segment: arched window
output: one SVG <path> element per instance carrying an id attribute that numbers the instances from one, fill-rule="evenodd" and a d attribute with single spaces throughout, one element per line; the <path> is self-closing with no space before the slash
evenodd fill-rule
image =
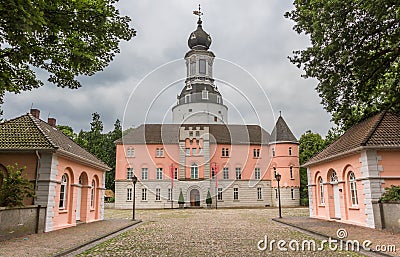
<path id="1" fill-rule="evenodd" d="M 330 182 L 338 182 L 338 179 L 336 171 L 332 171 L 330 178 Z"/>
<path id="2" fill-rule="evenodd" d="M 92 208 L 96 207 L 94 206 L 95 202 L 94 204 L 95 200 L 94 202 L 95 198 L 95 182 L 96 181 L 92 180 L 91 191 L 91 208 Z"/>
<path id="3" fill-rule="evenodd" d="M 275 178 L 276 178 L 277 172 L 276 167 L 273 167 L 274 177 Z"/>
<path id="4" fill-rule="evenodd" d="M 65 173 L 62 177 L 61 182 L 60 192 L 59 209 L 66 209 L 67 194 L 68 186 L 68 178 L 66 174 Z"/>
<path id="5" fill-rule="evenodd" d="M 198 165 L 195 163 L 194 162 L 191 166 L 191 178 L 194 179 L 198 179 Z"/>
<path id="6" fill-rule="evenodd" d="M 357 206 L 358 204 L 358 198 L 357 194 L 356 179 L 354 174 L 355 173 L 351 171 L 349 174 L 350 191 L 351 201 L 353 206 Z"/>
<path id="7" fill-rule="evenodd" d="M 289 147 L 289 156 L 293 155 L 292 154 L 292 147 Z"/>
<path id="8" fill-rule="evenodd" d="M 293 172 L 293 166 L 290 166 L 290 178 L 293 179 L 294 179 Z"/>
<path id="9" fill-rule="evenodd" d="M 320 204 L 325 204 L 324 197 L 324 192 L 323 181 L 322 177 L 319 177 L 319 182 L 318 180 L 319 188 Z"/>

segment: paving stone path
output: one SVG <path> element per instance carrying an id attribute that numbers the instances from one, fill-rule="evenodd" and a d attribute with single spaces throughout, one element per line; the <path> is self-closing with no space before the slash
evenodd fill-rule
<path id="1" fill-rule="evenodd" d="M 290 251 L 284 252 L 280 251 L 275 243 L 272 248 L 261 251 L 257 246 L 259 241 L 267 237 L 269 246 L 272 240 L 284 240 L 288 243 L 292 240 L 297 240 L 301 245 L 302 240 L 309 240 L 313 238 L 289 227 L 270 220 L 277 216 L 277 209 L 179 209 L 177 210 L 137 211 L 137 218 L 143 220 L 143 224 L 99 245 L 86 251 L 78 256 L 363 256 L 354 252 L 338 251 L 332 251 L 325 247 L 324 251 Z M 308 209 L 302 208 L 294 208 L 292 209 L 284 209 L 283 215 L 308 216 Z M 106 213 L 111 217 L 118 218 L 130 217 L 132 211 L 110 210 Z M 321 240 L 315 240 L 318 246 Z M 261 248 L 265 245 L 261 244 Z"/>

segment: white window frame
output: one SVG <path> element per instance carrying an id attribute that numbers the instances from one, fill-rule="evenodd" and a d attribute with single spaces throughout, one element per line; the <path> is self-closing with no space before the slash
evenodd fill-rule
<path id="1" fill-rule="evenodd" d="M 157 201 L 161 201 L 161 189 L 160 188 L 156 188 L 155 195 L 155 200 Z"/>
<path id="2" fill-rule="evenodd" d="M 142 188 L 142 197 L 141 195 L 142 201 L 147 201 L 147 188 Z"/>
<path id="3" fill-rule="evenodd" d="M 170 188 L 168 188 L 168 201 L 171 201 L 172 199 L 172 189 Z"/>
<path id="4" fill-rule="evenodd" d="M 156 179 L 158 180 L 162 180 L 163 178 L 163 168 L 156 168 Z"/>
<path id="5" fill-rule="evenodd" d="M 199 74 L 206 75 L 207 73 L 207 63 L 206 59 L 199 59 Z M 202 68 L 204 68 L 204 72 L 202 72 Z"/>
<path id="6" fill-rule="evenodd" d="M 254 170 L 254 178 L 259 180 L 260 178 L 261 180 L 261 174 L 259 166 L 258 168 L 257 166 Z"/>
<path id="7" fill-rule="evenodd" d="M 358 201 L 357 188 L 357 183 L 355 175 L 353 171 L 352 170 L 349 174 L 350 193 L 351 202 L 353 207 L 359 206 L 358 205 Z"/>
<path id="8" fill-rule="evenodd" d="M 239 200 L 239 188 L 235 187 L 234 189 L 233 187 L 233 200 Z"/>
<path id="9" fill-rule="evenodd" d="M 132 179 L 133 175 L 133 168 L 129 167 L 128 169 L 127 167 L 127 179 L 130 180 Z"/>
<path id="10" fill-rule="evenodd" d="M 262 196 L 262 189 L 263 188 L 259 187 L 257 189 L 257 200 L 262 200 L 263 199 Z"/>
<path id="11" fill-rule="evenodd" d="M 319 202 L 322 206 L 323 205 L 325 204 L 324 193 L 324 188 L 323 181 L 322 177 L 319 177 L 318 181 L 319 191 L 319 199 L 320 197 Z"/>
<path id="12" fill-rule="evenodd" d="M 223 194 L 223 188 L 219 187 L 218 186 L 217 193 L 217 200 L 219 201 L 223 201 L 223 197 L 222 192 Z"/>
<path id="13" fill-rule="evenodd" d="M 253 158 L 260 158 L 260 149 L 258 148 L 254 148 L 253 151 Z"/>
<path id="14" fill-rule="evenodd" d="M 292 187 L 291 189 L 291 199 L 294 200 L 295 200 L 295 191 Z"/>
<path id="15" fill-rule="evenodd" d="M 142 169 L 142 175 L 141 173 L 142 180 L 148 180 L 148 168 L 142 168 L 141 171 Z"/>
<path id="16" fill-rule="evenodd" d="M 229 168 L 228 167 L 224 167 L 223 170 L 223 179 L 228 180 L 229 178 Z"/>
<path id="17" fill-rule="evenodd" d="M 90 198 L 91 203 L 90 205 L 92 209 L 96 206 L 94 206 L 95 198 L 95 180 L 92 180 L 91 189 L 91 200 Z"/>
<path id="18" fill-rule="evenodd" d="M 190 168 L 191 174 L 191 179 L 198 179 L 199 177 L 199 169 L 197 164 L 195 163 L 193 163 Z"/>
<path id="19" fill-rule="evenodd" d="M 133 188 L 129 187 L 127 189 L 127 201 L 132 201 L 133 200 L 132 195 L 133 197 Z"/>
<path id="20" fill-rule="evenodd" d="M 190 103 L 191 101 L 191 94 L 187 94 L 186 96 L 185 94 L 185 103 Z"/>
<path id="21" fill-rule="evenodd" d="M 62 179 L 61 177 L 60 195 L 59 209 L 66 209 L 67 205 L 67 200 L 68 182 L 68 178 L 67 174 L 63 174 Z"/>
<path id="22" fill-rule="evenodd" d="M 238 180 L 242 179 L 242 171 L 241 167 L 236 167 L 235 170 L 235 178 Z"/>
<path id="23" fill-rule="evenodd" d="M 202 93 L 202 99 L 207 99 L 208 100 L 209 99 L 208 90 L 203 90 Z"/>

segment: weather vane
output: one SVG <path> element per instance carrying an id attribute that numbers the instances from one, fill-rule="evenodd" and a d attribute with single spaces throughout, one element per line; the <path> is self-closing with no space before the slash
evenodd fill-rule
<path id="1" fill-rule="evenodd" d="M 201 13 L 201 7 L 199 3 L 198 12 L 197 10 L 193 11 L 193 14 L 198 16 L 200 20 L 201 16 L 201 15 L 203 15 L 202 11 Z"/>

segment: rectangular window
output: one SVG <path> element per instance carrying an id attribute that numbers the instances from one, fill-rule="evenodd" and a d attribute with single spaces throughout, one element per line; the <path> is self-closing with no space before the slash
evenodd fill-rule
<path id="1" fill-rule="evenodd" d="M 186 148 L 185 150 L 185 154 L 186 156 L 190 156 L 190 148 Z"/>
<path id="2" fill-rule="evenodd" d="M 260 149 L 253 149 L 253 158 L 259 158 L 260 156 Z"/>
<path id="3" fill-rule="evenodd" d="M 168 201 L 171 201 L 172 197 L 172 192 L 171 188 L 168 188 Z"/>
<path id="4" fill-rule="evenodd" d="M 202 59 L 200 59 L 199 62 L 199 73 L 202 74 L 206 74 L 206 60 Z"/>
<path id="5" fill-rule="evenodd" d="M 291 189 L 291 199 L 294 200 L 295 198 L 295 193 L 294 189 Z"/>
<path id="6" fill-rule="evenodd" d="M 218 201 L 222 201 L 223 200 L 222 193 L 222 188 L 218 188 L 218 196 L 217 197 Z"/>
<path id="7" fill-rule="evenodd" d="M 196 137 L 199 137 L 200 135 L 200 131 L 196 131 Z"/>
<path id="8" fill-rule="evenodd" d="M 191 179 L 198 179 L 198 166 L 196 165 L 192 165 L 191 168 Z"/>
<path id="9" fill-rule="evenodd" d="M 160 201 L 161 199 L 161 189 L 160 188 L 156 188 L 156 201 Z"/>
<path id="10" fill-rule="evenodd" d="M 229 148 L 222 148 L 222 157 L 229 157 Z"/>
<path id="11" fill-rule="evenodd" d="M 275 178 L 276 178 L 277 172 L 276 167 L 273 167 L 274 177 Z"/>
<path id="12" fill-rule="evenodd" d="M 275 154 L 275 148 L 272 148 L 272 155 L 274 158 Z"/>
<path id="13" fill-rule="evenodd" d="M 127 158 L 128 157 L 134 157 L 134 148 L 132 147 L 128 147 L 126 151 Z"/>
<path id="14" fill-rule="evenodd" d="M 156 179 L 158 180 L 162 180 L 163 178 L 163 169 L 161 168 L 157 168 L 156 171 Z"/>
<path id="15" fill-rule="evenodd" d="M 192 148 L 192 155 L 196 155 L 197 153 L 197 149 L 196 148 Z"/>
<path id="16" fill-rule="evenodd" d="M 229 168 L 228 167 L 224 167 L 223 170 L 223 179 L 227 180 L 228 178 L 229 180 Z"/>
<path id="17" fill-rule="evenodd" d="M 239 198 L 239 192 L 238 188 L 234 188 L 233 197 L 234 200 L 238 200 Z"/>
<path id="18" fill-rule="evenodd" d="M 133 168 L 127 168 L 127 179 L 131 180 L 133 175 Z"/>
<path id="19" fill-rule="evenodd" d="M 278 199 L 278 191 L 276 187 L 275 190 L 275 198 Z"/>
<path id="20" fill-rule="evenodd" d="M 203 90 L 202 93 L 202 99 L 208 99 L 208 91 L 207 90 Z"/>
<path id="21" fill-rule="evenodd" d="M 174 175 L 174 179 L 178 179 L 178 168 L 175 168 Z"/>
<path id="22" fill-rule="evenodd" d="M 194 76 L 196 72 L 196 63 L 195 62 L 191 62 L 190 65 L 190 75 Z"/>
<path id="23" fill-rule="evenodd" d="M 132 201 L 132 191 L 133 189 L 131 188 L 127 188 L 127 201 Z"/>
<path id="24" fill-rule="evenodd" d="M 235 169 L 236 173 L 236 179 L 241 179 L 241 168 L 237 168 Z"/>
<path id="25" fill-rule="evenodd" d="M 221 97 L 219 96 L 217 96 L 217 103 L 220 104 L 221 104 Z"/>
<path id="26" fill-rule="evenodd" d="M 148 168 L 142 168 L 142 180 L 148 180 Z"/>
<path id="27" fill-rule="evenodd" d="M 293 155 L 292 154 L 292 149 L 293 148 L 289 147 L 289 156 Z"/>
<path id="28" fill-rule="evenodd" d="M 260 168 L 255 168 L 254 173 L 254 178 L 256 179 L 260 179 L 261 175 L 260 177 Z"/>
<path id="29" fill-rule="evenodd" d="M 185 95 L 185 103 L 190 103 L 191 101 L 191 95 L 189 94 L 187 95 Z"/>
<path id="30" fill-rule="evenodd" d="M 193 131 L 189 131 L 189 137 L 193 137 Z"/>
<path id="31" fill-rule="evenodd" d="M 164 152 L 163 148 L 156 148 L 156 157 L 164 157 Z"/>
<path id="32" fill-rule="evenodd" d="M 262 189 L 263 188 L 259 187 L 257 189 L 257 198 L 258 200 L 262 200 Z"/>
<path id="33" fill-rule="evenodd" d="M 294 179 L 293 174 L 293 168 L 294 167 L 290 166 L 290 179 Z"/>
<path id="34" fill-rule="evenodd" d="M 142 201 L 147 201 L 147 188 L 142 188 Z"/>

